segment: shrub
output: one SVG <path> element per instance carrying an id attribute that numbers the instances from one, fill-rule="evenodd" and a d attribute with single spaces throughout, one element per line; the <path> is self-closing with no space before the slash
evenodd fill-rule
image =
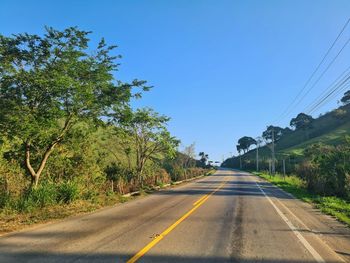
<path id="1" fill-rule="evenodd" d="M 308 188 L 313 191 L 324 195 L 335 195 L 345 197 L 350 197 L 349 187 L 350 188 L 349 178 L 350 170 L 350 143 L 348 140 L 346 144 L 337 146 L 333 146 L 318 144 L 309 146 L 305 151 L 306 160 L 299 167 L 298 172 L 307 183 Z"/>
<path id="2" fill-rule="evenodd" d="M 10 202 L 11 201 L 11 197 L 9 193 L 7 192 L 0 192 L 0 207 L 1 209 L 6 207 Z"/>
<path id="3" fill-rule="evenodd" d="M 47 182 L 40 185 L 38 188 L 34 189 L 30 189 L 27 196 L 27 199 L 31 199 L 35 205 L 35 206 L 39 207 L 43 207 L 49 205 L 55 204 L 56 202 L 57 194 L 56 185 L 52 183 Z"/>
<path id="4" fill-rule="evenodd" d="M 156 185 L 161 185 L 165 184 L 170 183 L 171 179 L 170 175 L 169 175 L 165 169 L 158 169 L 155 174 L 154 176 L 154 180 Z"/>
<path id="5" fill-rule="evenodd" d="M 68 181 L 60 184 L 59 184 L 57 192 L 57 202 L 62 202 L 67 204 L 72 202 L 76 200 L 79 196 L 79 190 L 78 186 L 75 182 L 69 181 Z"/>
<path id="6" fill-rule="evenodd" d="M 15 205 L 16 210 L 17 210 L 21 212 L 28 212 L 35 208 L 41 208 L 46 206 L 51 205 L 56 203 L 57 195 L 56 185 L 50 182 L 41 182 L 43 183 L 36 188 L 31 188 L 23 192 L 17 201 Z"/>

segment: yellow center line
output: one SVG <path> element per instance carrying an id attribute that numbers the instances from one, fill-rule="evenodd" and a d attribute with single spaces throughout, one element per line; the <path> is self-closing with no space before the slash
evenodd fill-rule
<path id="1" fill-rule="evenodd" d="M 133 263 L 135 262 L 144 255 L 167 235 L 177 226 L 188 217 L 204 203 L 209 197 L 215 193 L 220 189 L 226 184 L 227 180 L 225 180 L 222 184 L 211 193 L 202 197 L 195 204 L 194 202 L 194 207 L 185 214 L 174 223 L 165 230 L 162 233 L 149 243 L 131 258 L 126 262 L 128 263 Z"/>
<path id="2" fill-rule="evenodd" d="M 195 206 L 200 202 L 207 196 L 208 196 L 208 194 L 201 197 L 201 198 L 194 203 L 193 202 L 193 206 Z"/>

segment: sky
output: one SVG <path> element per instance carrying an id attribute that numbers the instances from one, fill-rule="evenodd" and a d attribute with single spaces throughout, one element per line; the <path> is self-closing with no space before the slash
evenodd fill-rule
<path id="1" fill-rule="evenodd" d="M 152 90 L 144 94 L 142 99 L 133 103 L 134 107 L 150 107 L 161 113 L 171 117 L 169 128 L 172 133 L 182 141 L 181 148 L 195 142 L 197 152 L 203 151 L 209 154 L 211 160 L 220 161 L 236 153 L 235 146 L 241 136 L 259 136 L 269 124 L 287 127 L 291 118 L 302 112 L 349 66 L 350 44 L 345 48 L 326 73 L 314 86 L 301 103 L 292 107 L 289 116 L 280 117 L 300 91 L 350 16 L 350 1 L 346 0 L 269 0 L 243 1 L 221 0 L 123 0 L 104 0 L 94 1 L 90 0 L 30 1 L 0 0 L 0 34 L 7 35 L 25 32 L 39 34 L 44 34 L 44 26 L 51 26 L 58 29 L 63 29 L 70 26 L 77 26 L 81 29 L 94 32 L 90 35 L 92 45 L 96 45 L 99 39 L 104 37 L 108 43 L 118 45 L 118 54 L 122 54 L 121 65 L 115 77 L 123 81 L 129 81 L 135 78 L 146 80 L 153 86 Z M 320 69 L 320 75 L 350 36 L 350 24 Z M 314 117 L 336 107 L 341 94 L 313 114 Z"/>

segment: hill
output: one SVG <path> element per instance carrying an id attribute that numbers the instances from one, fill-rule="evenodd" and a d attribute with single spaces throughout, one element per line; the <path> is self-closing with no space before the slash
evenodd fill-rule
<path id="1" fill-rule="evenodd" d="M 308 146 L 317 143 L 322 143 L 332 145 L 338 145 L 344 142 L 346 135 L 350 135 L 350 105 L 344 105 L 313 120 L 312 125 L 307 129 L 298 129 L 290 131 L 284 135 L 277 141 L 275 146 L 277 163 L 280 164 L 282 159 L 288 160 L 288 165 L 291 163 L 296 163 L 303 158 L 304 149 Z M 240 158 L 239 156 L 226 159 L 222 165 L 224 167 L 239 168 L 241 159 L 243 169 L 254 169 L 256 165 L 256 149 L 253 149 L 244 154 Z M 260 166 L 263 170 L 268 168 L 268 161 L 271 157 L 271 149 L 266 145 L 259 148 L 259 156 Z"/>

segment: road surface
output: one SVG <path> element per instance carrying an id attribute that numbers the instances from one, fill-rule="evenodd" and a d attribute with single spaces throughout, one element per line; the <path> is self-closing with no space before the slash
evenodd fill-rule
<path id="1" fill-rule="evenodd" d="M 309 205 L 294 199 L 289 195 L 268 183 L 254 176 L 241 172 L 225 170 L 219 170 L 216 174 L 176 188 L 160 191 L 147 197 L 141 198 L 87 215 L 70 218 L 57 223 L 48 224 L 32 229 L 0 237 L 0 262 L 164 262 L 350 262 L 350 231 L 330 217 L 321 214 Z"/>

